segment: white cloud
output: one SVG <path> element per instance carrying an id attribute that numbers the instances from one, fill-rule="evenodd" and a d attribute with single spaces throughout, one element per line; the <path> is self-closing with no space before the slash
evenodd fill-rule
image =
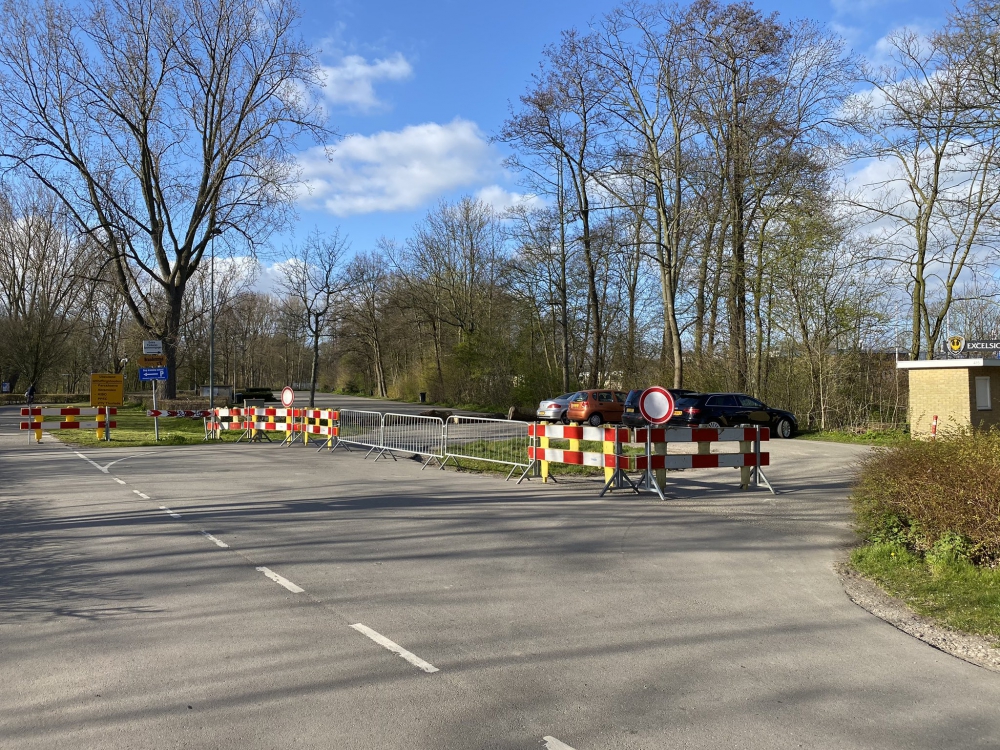
<path id="1" fill-rule="evenodd" d="M 321 208 L 338 217 L 387 211 L 412 210 L 454 190 L 483 183 L 499 171 L 499 158 L 475 123 L 459 118 L 447 124 L 430 123 L 408 126 L 400 131 L 385 131 L 368 136 L 354 135 L 347 137 L 329 153 L 324 148 L 313 148 L 299 156 L 307 192 L 301 196 L 302 203 L 310 208 Z"/>
<path id="2" fill-rule="evenodd" d="M 525 194 L 509 191 L 498 185 L 494 184 L 482 188 L 476 192 L 475 198 L 490 205 L 498 212 L 502 212 L 516 205 L 524 204 L 531 208 L 539 208 L 545 203 L 539 196 L 532 194 Z"/>
<path id="3" fill-rule="evenodd" d="M 398 52 L 390 57 L 369 62 L 359 55 L 350 55 L 343 57 L 337 65 L 324 65 L 321 69 L 321 76 L 323 80 L 323 96 L 327 103 L 338 105 L 345 105 L 353 109 L 368 112 L 383 105 L 376 95 L 374 85 L 378 81 L 398 81 L 407 79 L 413 75 L 412 65 Z"/>

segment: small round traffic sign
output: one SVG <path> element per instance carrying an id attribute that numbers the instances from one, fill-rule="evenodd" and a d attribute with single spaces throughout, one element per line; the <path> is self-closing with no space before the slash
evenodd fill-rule
<path id="1" fill-rule="evenodd" d="M 673 397 L 667 389 L 659 386 L 654 386 L 645 390 L 639 398 L 639 410 L 643 417 L 652 424 L 661 424 L 667 422 L 673 415 L 675 403 Z"/>
<path id="2" fill-rule="evenodd" d="M 287 408 L 292 406 L 295 398 L 293 389 L 287 386 L 283 388 L 281 395 L 281 402 L 283 406 Z"/>

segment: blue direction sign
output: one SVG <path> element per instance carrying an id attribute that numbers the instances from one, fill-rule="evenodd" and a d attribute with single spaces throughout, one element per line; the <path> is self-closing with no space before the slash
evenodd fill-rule
<path id="1" fill-rule="evenodd" d="M 167 381 L 167 370 L 166 366 L 161 368 L 139 368 L 139 381 Z"/>

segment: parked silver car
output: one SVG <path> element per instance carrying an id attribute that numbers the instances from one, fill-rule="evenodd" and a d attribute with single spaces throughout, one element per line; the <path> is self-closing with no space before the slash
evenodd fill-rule
<path id="1" fill-rule="evenodd" d="M 576 392 L 574 391 L 549 399 L 544 400 L 540 402 L 536 414 L 539 421 L 561 422 L 568 425 L 568 420 L 566 415 L 569 404 Z"/>

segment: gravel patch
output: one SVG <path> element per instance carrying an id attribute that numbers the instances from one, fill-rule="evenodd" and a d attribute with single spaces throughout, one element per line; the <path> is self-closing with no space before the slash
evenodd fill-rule
<path id="1" fill-rule="evenodd" d="M 902 631 L 944 652 L 970 663 L 995 672 L 1000 672 L 1000 648 L 990 639 L 953 630 L 915 613 L 903 602 L 890 596 L 876 584 L 863 577 L 846 562 L 840 562 L 834 566 L 850 600 L 872 614 Z"/>

